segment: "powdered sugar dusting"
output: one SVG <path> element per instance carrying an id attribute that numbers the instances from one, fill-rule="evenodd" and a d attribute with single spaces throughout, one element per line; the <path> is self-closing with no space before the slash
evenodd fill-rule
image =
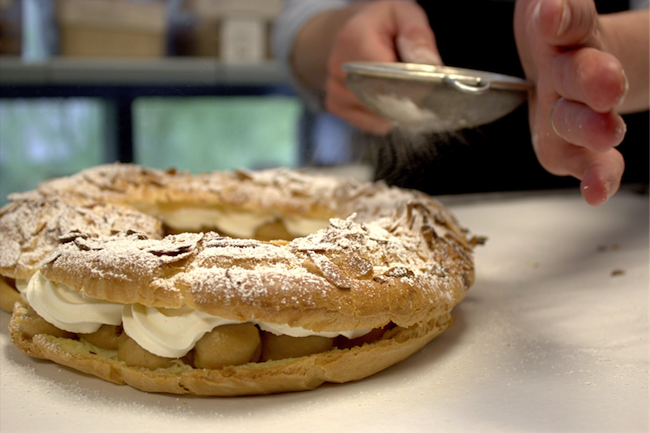
<path id="1" fill-rule="evenodd" d="M 126 230 L 136 230 L 158 238 L 162 233 L 160 221 L 141 213 L 122 207 L 98 204 L 93 205 L 71 204 L 62 199 L 44 197 L 34 201 L 11 203 L 0 210 L 0 272 L 4 269 L 2 273 L 15 278 L 26 278 L 35 272 L 38 265 L 52 249 L 59 245 L 59 237 L 68 233 L 82 231 L 87 234 L 107 236 Z M 8 268 L 14 268 L 13 273 Z"/>

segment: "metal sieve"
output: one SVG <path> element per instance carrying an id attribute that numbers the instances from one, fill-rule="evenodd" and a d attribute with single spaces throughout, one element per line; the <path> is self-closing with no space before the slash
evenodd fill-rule
<path id="1" fill-rule="evenodd" d="M 343 68 L 347 73 L 347 85 L 369 109 L 403 127 L 419 132 L 446 132 L 483 125 L 499 119 L 516 109 L 526 99 L 530 84 L 523 79 L 489 72 L 457 68 L 453 67 L 406 63 L 353 62 L 344 64 Z"/>

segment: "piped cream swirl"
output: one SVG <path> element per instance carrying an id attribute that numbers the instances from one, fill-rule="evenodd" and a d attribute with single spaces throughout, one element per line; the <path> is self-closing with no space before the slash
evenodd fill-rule
<path id="1" fill-rule="evenodd" d="M 123 305 L 109 302 L 87 296 L 64 285 L 55 283 L 44 278 L 38 270 L 35 275 L 29 280 L 24 295 L 28 302 L 41 317 L 58 328 L 69 332 L 80 333 L 91 333 L 97 331 L 102 324 L 113 325 L 119 325 L 122 321 L 122 315 Z"/>
<path id="2" fill-rule="evenodd" d="M 65 331 L 77 333 L 91 333 L 97 331 L 101 325 L 123 325 L 125 332 L 147 351 L 163 357 L 178 358 L 187 354 L 204 334 L 221 325 L 242 323 L 198 311 L 186 306 L 176 309 L 150 307 L 139 304 L 118 304 L 90 297 L 65 285 L 48 280 L 39 271 L 29 281 L 22 293 L 34 310 L 48 322 Z M 315 332 L 304 328 L 285 325 L 268 323 L 250 320 L 264 331 L 280 335 L 287 335 L 295 337 L 316 336 L 331 338 L 342 335 L 348 338 L 355 338 L 369 333 L 369 329 L 334 332 Z"/>
<path id="3" fill-rule="evenodd" d="M 224 319 L 194 310 L 186 306 L 176 309 L 149 307 L 139 304 L 124 305 L 123 324 L 125 332 L 142 347 L 150 352 L 160 356 L 178 358 L 184 356 L 204 334 L 219 326 L 241 322 Z"/>

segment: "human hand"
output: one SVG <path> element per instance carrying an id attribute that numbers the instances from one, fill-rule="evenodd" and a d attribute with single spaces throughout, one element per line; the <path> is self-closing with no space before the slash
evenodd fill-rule
<path id="1" fill-rule="evenodd" d="M 602 27 L 592 0 L 517 0 L 514 25 L 518 50 L 527 78 L 536 85 L 529 97 L 529 118 L 533 144 L 538 160 L 547 171 L 557 175 L 570 175 L 581 180 L 581 192 L 587 203 L 596 206 L 603 203 L 619 189 L 624 167 L 623 157 L 615 148 L 623 140 L 626 130 L 625 122 L 616 111 L 626 96 L 628 83 L 619 59 L 608 53 Z"/>
<path id="2" fill-rule="evenodd" d="M 417 63 L 442 64 L 435 42 L 434 36 L 425 13 L 416 3 L 407 1 L 378 1 L 365 3 L 355 14 L 350 17 L 338 33 L 330 54 L 327 64 L 328 73 L 325 85 L 325 107 L 331 112 L 346 120 L 353 125 L 365 131 L 380 135 L 387 133 L 393 125 L 390 121 L 370 111 L 345 85 L 346 74 L 342 69 L 342 63 L 353 61 L 393 62 L 398 61 Z"/>

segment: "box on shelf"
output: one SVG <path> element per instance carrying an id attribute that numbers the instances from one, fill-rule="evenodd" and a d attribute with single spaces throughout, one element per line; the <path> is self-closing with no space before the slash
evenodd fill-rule
<path id="1" fill-rule="evenodd" d="M 220 57 L 220 33 L 221 27 L 219 21 L 205 20 L 199 20 L 192 28 L 191 32 L 188 36 L 189 41 L 188 44 L 189 47 L 186 54 L 191 56 L 206 57 Z"/>
<path id="2" fill-rule="evenodd" d="M 229 64 L 255 63 L 264 61 L 267 57 L 267 31 L 266 22 L 260 18 L 243 16 L 241 17 L 232 17 L 224 18 L 221 22 L 220 47 L 220 58 L 224 63 Z"/>
<path id="3" fill-rule="evenodd" d="M 0 0 L 0 55 L 20 56 L 22 43 L 21 32 L 21 5 L 19 1 L 15 0 Z"/>
<path id="4" fill-rule="evenodd" d="M 64 56 L 87 57 L 127 57 L 152 58 L 165 56 L 166 52 L 167 19 L 165 2 L 154 0 L 150 1 L 108 0 L 56 0 L 56 17 L 59 29 L 60 53 Z"/>
<path id="5" fill-rule="evenodd" d="M 274 20 L 283 6 L 284 0 L 185 0 L 185 6 L 195 19 L 195 25 L 192 27 L 188 55 L 215 57 L 228 64 L 257 63 L 265 61 L 271 57 L 270 46 L 270 30 Z"/>
<path id="6" fill-rule="evenodd" d="M 188 9 L 202 18 L 213 19 L 219 19 L 227 16 L 238 15 L 244 15 L 253 16 L 268 20 L 272 20 L 278 15 L 282 8 L 284 0 L 186 0 Z"/>

